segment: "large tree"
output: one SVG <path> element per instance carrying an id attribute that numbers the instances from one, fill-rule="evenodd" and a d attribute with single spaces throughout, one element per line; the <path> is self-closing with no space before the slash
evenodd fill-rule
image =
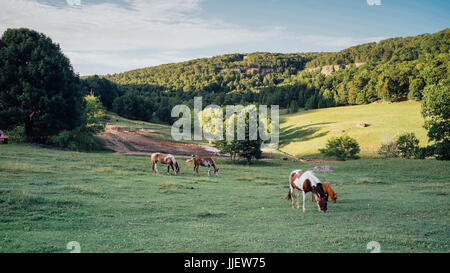
<path id="1" fill-rule="evenodd" d="M 80 124 L 82 96 L 80 88 L 79 78 L 74 72 L 69 60 L 61 51 L 59 45 L 53 43 L 51 39 L 42 34 L 32 30 L 21 28 L 19 29 L 7 29 L 0 40 L 0 127 L 8 129 L 20 125 L 24 125 L 27 141 L 35 141 L 42 137 L 53 135 L 62 130 L 72 130 Z"/>
<path id="2" fill-rule="evenodd" d="M 442 81 L 437 85 L 431 85 L 425 89 L 422 106 L 422 114 L 426 120 L 424 126 L 428 131 L 428 138 L 435 143 L 432 146 L 437 159 L 446 160 L 450 160 L 450 87 L 449 89 L 450 80 Z"/>

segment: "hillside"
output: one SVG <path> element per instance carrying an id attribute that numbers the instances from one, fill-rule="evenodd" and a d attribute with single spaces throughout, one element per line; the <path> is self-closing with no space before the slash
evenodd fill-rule
<path id="1" fill-rule="evenodd" d="M 294 114 L 286 114 L 285 110 L 281 112 L 280 121 L 280 151 L 300 157 L 317 158 L 321 157 L 318 149 L 324 147 L 328 138 L 345 134 L 357 139 L 361 147 L 361 156 L 367 158 L 378 157 L 377 150 L 381 144 L 392 140 L 400 134 L 407 132 L 414 132 L 420 141 L 421 146 L 427 146 L 427 139 L 426 131 L 423 127 L 423 119 L 420 113 L 420 103 L 412 101 L 397 103 L 376 103 L 367 105 L 349 106 L 312 110 L 303 110 Z M 100 135 L 106 142 L 107 148 L 122 154 L 137 154 L 147 155 L 152 152 L 164 151 L 183 156 L 194 154 L 217 155 L 217 150 L 207 146 L 207 142 L 193 141 L 171 142 L 171 126 L 124 118 L 112 113 L 108 113 L 109 122 L 105 132 Z M 266 152 L 263 157 L 280 157 L 279 153 L 271 150 Z M 362 122 L 369 125 L 364 128 L 360 128 L 355 125 Z"/>
<path id="2" fill-rule="evenodd" d="M 203 141 L 186 140 L 180 141 L 173 141 L 171 135 L 171 127 L 167 125 L 159 124 L 136 120 L 132 120 L 121 117 L 113 113 L 108 113 L 108 122 L 104 132 L 96 135 L 103 140 L 104 147 L 119 154 L 126 155 L 143 155 L 148 156 L 152 153 L 157 152 L 171 153 L 177 156 L 190 156 L 193 154 L 215 156 L 220 152 L 216 148 L 209 146 Z"/>
<path id="3" fill-rule="evenodd" d="M 213 103 L 218 105 L 259 103 L 268 105 L 277 103 L 281 108 L 298 107 L 314 109 L 348 105 L 367 104 L 378 100 L 393 101 L 402 101 L 406 99 L 420 101 L 426 89 L 438 84 L 448 84 L 450 73 L 448 69 L 450 44 L 450 28 L 433 34 L 426 34 L 403 38 L 391 38 L 375 43 L 369 43 L 345 49 L 339 52 L 315 53 L 296 53 L 288 54 L 259 52 L 246 54 L 230 54 L 144 68 L 111 75 L 84 77 L 82 82 L 84 91 L 88 93 L 92 90 L 102 101 L 107 108 L 127 118 L 149 121 L 171 123 L 170 111 L 176 104 L 185 104 L 192 106 L 194 96 L 202 96 L 205 105 Z"/>
<path id="4" fill-rule="evenodd" d="M 361 147 L 361 157 L 377 157 L 377 151 L 381 144 L 392 140 L 401 133 L 410 132 L 414 132 L 420 141 L 420 146 L 427 146 L 427 140 L 426 131 L 423 127 L 423 119 L 420 113 L 420 104 L 410 101 L 408 102 L 385 104 L 374 104 L 354 106 L 336 107 L 323 109 L 304 111 L 295 114 L 283 115 L 280 120 L 280 150 L 298 156 L 317 157 L 319 153 L 318 149 L 324 147 L 327 139 L 333 136 L 338 136 L 346 134 L 356 139 Z M 363 128 L 356 127 L 356 124 L 362 122 L 366 123 L 370 126 Z"/>

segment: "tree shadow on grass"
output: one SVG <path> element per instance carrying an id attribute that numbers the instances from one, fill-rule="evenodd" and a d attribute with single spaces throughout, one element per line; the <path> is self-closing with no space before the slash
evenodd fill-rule
<path id="1" fill-rule="evenodd" d="M 292 142 L 308 141 L 309 140 L 327 135 L 329 131 L 316 134 L 314 134 L 322 128 L 319 125 L 331 124 L 336 122 L 322 122 L 320 123 L 315 123 L 294 127 L 296 125 L 293 125 L 280 129 L 280 133 L 279 142 L 280 146 L 282 146 Z"/>

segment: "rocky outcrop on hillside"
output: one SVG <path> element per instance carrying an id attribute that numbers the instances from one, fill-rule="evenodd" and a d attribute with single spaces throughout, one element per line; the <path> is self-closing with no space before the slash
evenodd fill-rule
<path id="1" fill-rule="evenodd" d="M 363 62 L 361 63 L 354 63 L 345 65 L 341 64 L 331 65 L 327 65 L 325 66 L 312 68 L 306 69 L 309 72 L 320 70 L 320 73 L 325 75 L 329 75 L 341 69 L 344 69 L 349 67 L 352 65 L 356 65 L 354 66 L 358 67 L 364 64 Z"/>

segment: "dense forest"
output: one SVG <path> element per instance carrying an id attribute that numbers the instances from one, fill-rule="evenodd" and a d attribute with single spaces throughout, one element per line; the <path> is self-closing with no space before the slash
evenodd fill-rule
<path id="1" fill-rule="evenodd" d="M 182 103 L 192 105 L 194 96 L 202 96 L 205 104 L 213 103 L 218 105 L 259 103 L 264 104 L 277 104 L 294 112 L 300 107 L 311 109 L 346 105 L 370 103 L 378 100 L 393 101 L 408 99 L 421 100 L 424 90 L 440 83 L 449 84 L 449 71 L 450 28 L 436 33 L 403 38 L 393 38 L 374 43 L 369 43 L 352 47 L 339 52 L 282 54 L 271 53 L 230 54 L 209 58 L 203 58 L 177 63 L 155 66 L 112 75 L 83 77 L 82 85 L 86 93 L 93 91 L 108 109 L 126 117 L 150 121 L 171 122 L 170 110 L 174 105 Z M 333 69 L 327 73 L 322 72 L 328 65 Z"/>

